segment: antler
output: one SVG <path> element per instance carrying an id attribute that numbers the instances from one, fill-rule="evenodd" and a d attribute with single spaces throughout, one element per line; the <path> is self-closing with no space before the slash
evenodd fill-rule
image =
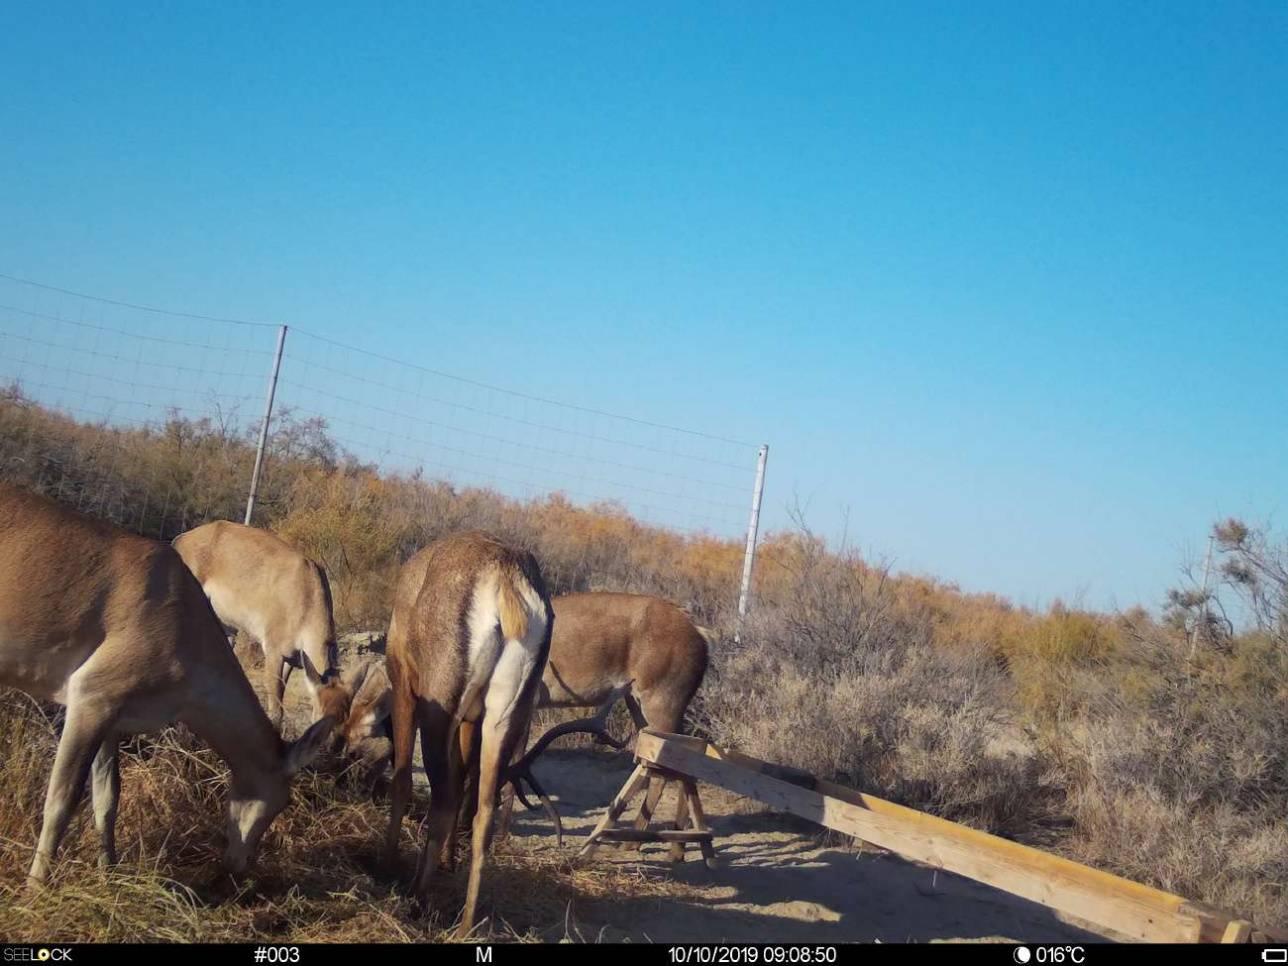
<path id="1" fill-rule="evenodd" d="M 538 798 L 555 825 L 558 845 L 562 847 L 563 835 L 560 817 L 531 770 L 533 763 L 555 740 L 566 735 L 576 733 L 588 733 L 596 735 L 596 743 L 606 744 L 618 750 L 623 749 L 628 742 L 613 737 L 607 730 L 607 719 L 613 707 L 629 688 L 628 684 L 613 691 L 595 715 L 559 724 L 550 729 L 517 761 L 512 764 L 506 774 L 506 781 L 513 785 L 516 795 L 525 807 L 530 810 L 534 808 L 524 795 L 521 782 L 526 781 Z"/>
<path id="2" fill-rule="evenodd" d="M 516 796 L 528 810 L 533 810 L 535 806 L 529 802 L 523 792 L 521 782 L 526 781 L 537 795 L 544 809 L 551 819 L 555 827 L 557 839 L 557 847 L 562 848 L 563 842 L 563 830 L 560 816 L 543 789 L 529 769 L 525 769 L 522 774 L 512 774 L 508 779 L 513 786 Z"/>

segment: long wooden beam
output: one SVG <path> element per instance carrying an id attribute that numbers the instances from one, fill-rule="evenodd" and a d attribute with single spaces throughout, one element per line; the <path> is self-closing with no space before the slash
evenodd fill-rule
<path id="1" fill-rule="evenodd" d="M 907 857 L 987 884 L 1124 935 L 1150 942 L 1220 941 L 1244 933 L 1242 921 L 1213 908 L 1079 863 L 841 786 L 739 754 L 722 752 L 699 739 L 644 729 L 638 736 L 636 758 L 711 783 Z"/>

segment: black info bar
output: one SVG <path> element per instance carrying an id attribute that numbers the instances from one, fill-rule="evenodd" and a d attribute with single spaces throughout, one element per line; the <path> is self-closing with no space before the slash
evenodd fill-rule
<path id="1" fill-rule="evenodd" d="M 482 942 L 435 945 L 433 953 L 435 966 L 507 966 L 540 960 L 571 964 L 586 963 L 613 966 L 612 959 L 624 955 L 635 961 L 664 966 L 760 966 L 905 962 L 909 955 L 962 963 L 1032 966 L 1082 966 L 1123 962 L 1140 963 L 1141 957 L 1153 955 L 1257 966 L 1288 963 L 1288 948 L 1253 944 L 1168 945 L 1164 944 L 1097 944 L 947 943 L 925 944 L 873 943 L 668 943 L 506 944 Z M 284 964 L 366 966 L 425 966 L 423 944 L 88 944 L 50 943 L 0 945 L 0 965 L 47 966 L 95 966 L 113 964 L 181 963 L 191 957 L 239 966 L 280 966 Z"/>

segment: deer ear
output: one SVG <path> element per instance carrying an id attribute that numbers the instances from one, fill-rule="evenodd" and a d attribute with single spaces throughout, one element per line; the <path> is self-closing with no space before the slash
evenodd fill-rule
<path id="1" fill-rule="evenodd" d="M 284 759 L 284 767 L 287 777 L 292 776 L 313 760 L 322 749 L 335 725 L 335 720 L 327 715 L 317 721 L 299 738 L 287 747 Z"/>

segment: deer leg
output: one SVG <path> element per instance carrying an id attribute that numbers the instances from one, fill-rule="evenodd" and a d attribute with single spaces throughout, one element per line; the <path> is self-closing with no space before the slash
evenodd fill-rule
<path id="1" fill-rule="evenodd" d="M 450 716 L 440 704 L 421 701 L 418 705 L 418 716 L 420 720 L 422 756 L 431 786 L 430 810 L 427 820 L 427 836 L 422 850 L 416 882 L 416 894 L 423 900 L 427 898 L 429 885 L 437 868 L 442 849 L 451 843 L 459 806 L 461 775 L 455 765 L 458 754 Z"/>
<path id="2" fill-rule="evenodd" d="M 473 931 L 486 856 L 490 844 L 500 779 L 512 752 L 518 729 L 512 727 L 514 715 L 489 720 L 486 711 L 483 723 L 477 787 L 477 808 L 473 819 L 471 864 L 465 905 L 457 937 L 466 937 Z"/>
<path id="3" fill-rule="evenodd" d="M 646 696 L 642 702 L 642 712 L 647 721 L 647 726 L 656 731 L 671 733 L 682 733 L 684 713 L 687 706 L 687 700 L 682 702 L 673 694 L 657 688 Z"/>
<path id="4" fill-rule="evenodd" d="M 465 905 L 457 935 L 463 939 L 473 931 L 487 853 L 489 849 L 501 779 L 507 771 L 521 732 L 531 717 L 535 696 L 535 684 L 540 672 L 532 662 L 527 648 L 514 642 L 507 641 L 493 673 L 484 702 L 477 788 L 477 809 L 473 821 L 471 863 Z"/>
<path id="5" fill-rule="evenodd" d="M 390 822 L 386 837 L 383 860 L 387 871 L 396 872 L 398 867 L 398 848 L 402 822 L 412 793 L 412 765 L 415 731 L 415 700 L 409 689 L 394 675 L 390 722 L 392 727 L 392 775 L 390 791 Z"/>
<path id="6" fill-rule="evenodd" d="M 102 742 L 92 764 L 91 779 L 91 797 L 96 828 L 100 835 L 101 845 L 99 864 L 105 868 L 116 864 L 115 823 L 117 817 L 119 796 L 119 736 L 110 732 Z"/>
<path id="7" fill-rule="evenodd" d="M 268 717 L 276 730 L 281 731 L 283 715 L 283 699 L 291 668 L 287 662 L 265 647 L 265 658 L 263 670 L 263 679 Z"/>
<path id="8" fill-rule="evenodd" d="M 507 783 L 502 792 L 500 807 L 500 816 L 495 841 L 499 845 L 508 839 L 514 806 L 515 794 L 513 786 Z M 529 743 L 531 731 L 531 716 L 529 716 L 522 733 L 521 740 L 516 742 L 514 752 L 511 758 L 511 763 L 518 759 L 526 749 Z"/>
<path id="9" fill-rule="evenodd" d="M 54 855 L 79 802 L 95 755 L 111 725 L 111 714 L 103 707 L 72 698 L 68 704 L 66 719 L 48 784 L 40 836 L 28 879 L 30 885 L 39 886 L 47 880 Z"/>
<path id="10" fill-rule="evenodd" d="M 458 830 L 463 826 L 467 826 L 472 819 L 475 811 L 474 802 L 477 798 L 469 793 L 468 781 L 472 768 L 472 761 L 475 749 L 475 736 L 477 729 L 477 722 L 462 720 L 458 727 L 455 754 L 452 764 L 452 774 L 459 775 L 462 780 L 457 783 L 465 786 L 459 798 L 460 806 L 459 813 L 454 823 L 451 835 L 444 841 L 440 862 L 449 873 L 455 870 L 458 839 Z"/>

